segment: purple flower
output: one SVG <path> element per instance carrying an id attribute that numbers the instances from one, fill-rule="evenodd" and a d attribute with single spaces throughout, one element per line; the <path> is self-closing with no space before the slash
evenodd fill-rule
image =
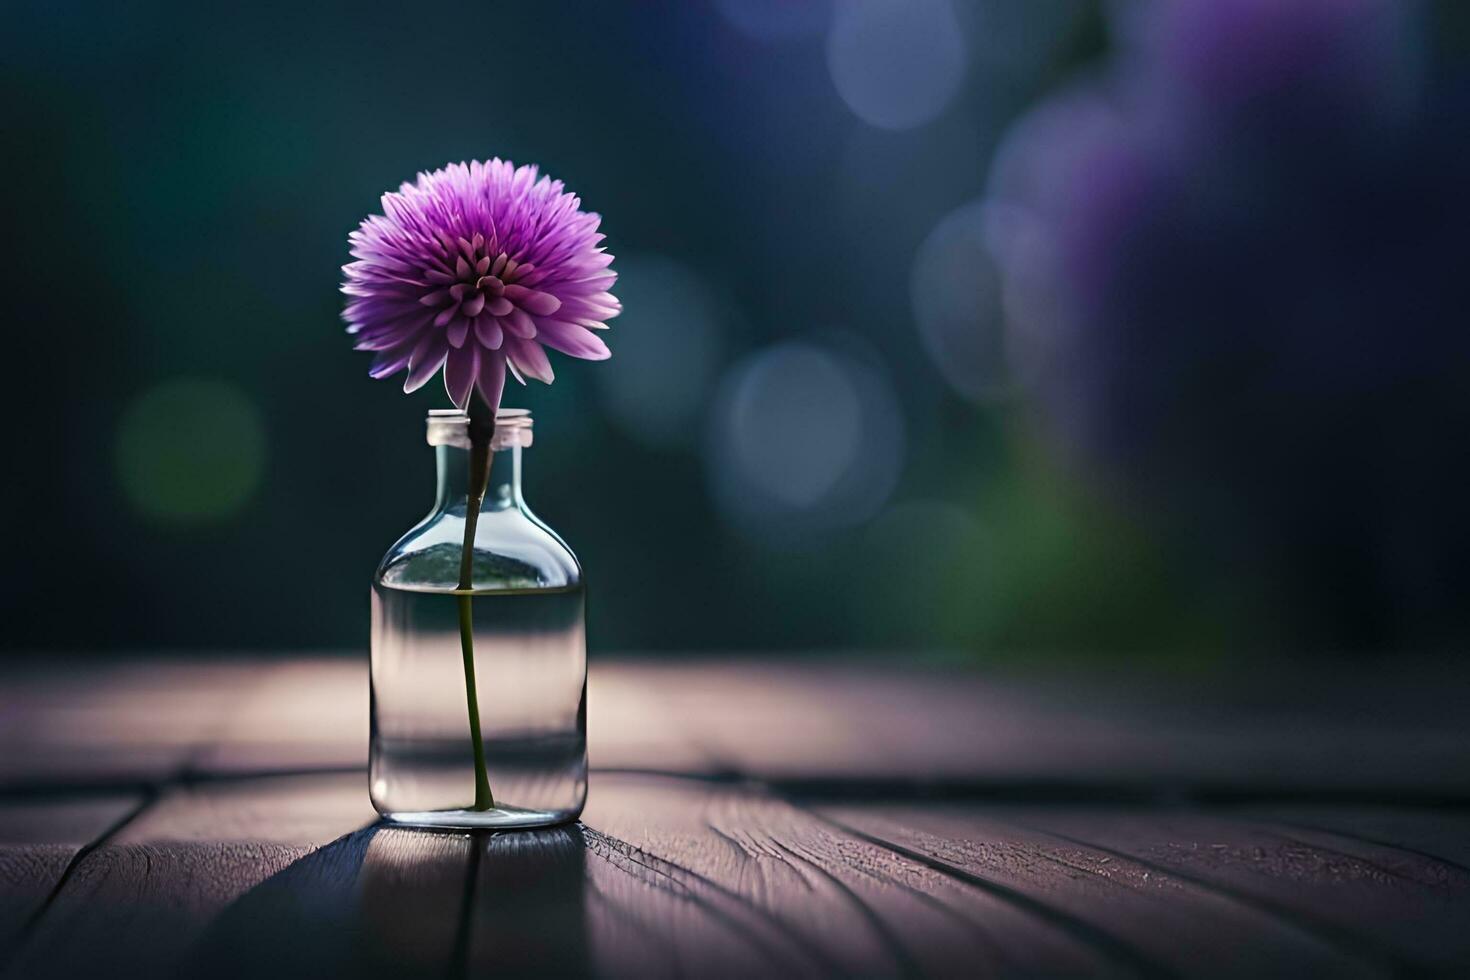
<path id="1" fill-rule="evenodd" d="M 611 354 L 597 334 L 622 307 L 609 290 L 617 278 L 598 232 L 600 215 L 580 210 L 580 199 L 531 167 L 498 160 L 450 164 L 382 196 L 383 215 L 369 215 L 349 237 L 354 261 L 344 266 L 343 293 L 350 297 L 342 314 L 360 349 L 377 352 L 369 375 L 381 379 L 406 368 L 405 393 L 419 389 L 443 367 L 446 392 L 457 407 L 466 408 L 475 387 L 492 409 L 499 405 L 507 365 L 523 384 L 525 375 L 550 384 L 554 376 L 544 346 L 581 359 L 602 360 Z"/>

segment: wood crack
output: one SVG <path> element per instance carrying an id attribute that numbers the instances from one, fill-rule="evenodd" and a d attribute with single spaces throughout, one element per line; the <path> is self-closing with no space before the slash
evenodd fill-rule
<path id="1" fill-rule="evenodd" d="M 1407 968 L 1417 972 L 1427 970 L 1425 966 L 1407 960 L 1376 943 L 1364 940 L 1357 935 L 1279 902 L 1257 896 L 1148 859 L 1127 851 L 1112 848 L 1056 831 L 1008 821 L 1031 832 L 1133 863 L 1152 872 L 1182 881 L 1274 919 L 1308 936 L 1368 962 L 1382 973 L 1400 974 Z"/>
<path id="2" fill-rule="evenodd" d="M 1410 846 L 1338 827 L 1321 825 L 1306 821 L 1273 817 L 1242 817 L 1267 827 L 1276 826 L 1309 831 L 1399 852 L 1443 866 L 1470 878 L 1470 866 L 1441 855 Z"/>
<path id="3" fill-rule="evenodd" d="M 683 900 L 690 901 L 758 949 L 773 966 L 781 967 L 782 959 L 771 945 L 748 925 L 701 896 L 679 877 L 685 876 L 700 887 L 732 903 L 781 937 L 787 947 L 786 951 L 817 966 L 821 972 L 834 972 L 835 965 L 817 951 L 783 920 L 762 908 L 750 899 L 687 867 L 653 855 L 627 842 L 584 826 L 583 830 L 590 852 L 617 866 L 608 856 L 610 852 L 668 882 L 664 887 Z"/>
<path id="4" fill-rule="evenodd" d="M 874 910 L 848 885 L 817 862 L 772 837 L 770 842 L 779 850 L 805 865 L 829 882 L 860 914 L 898 965 L 904 976 L 916 977 L 923 974 L 907 948 Z"/>
<path id="5" fill-rule="evenodd" d="M 1150 978 L 1175 977 L 1174 972 L 1155 962 L 1128 942 L 1073 915 L 1012 888 L 927 854 L 848 825 L 825 814 L 815 814 L 816 817 L 847 833 L 925 866 L 955 880 L 982 890 L 1042 920 L 1093 948 L 1106 958 L 1140 976 Z"/>
<path id="6" fill-rule="evenodd" d="M 18 935 L 10 956 L 4 962 L 0 962 L 0 974 L 7 969 L 11 960 L 20 953 L 70 881 L 81 864 L 101 847 L 120 833 L 158 799 L 159 793 L 150 788 L 143 792 L 139 802 L 115 820 L 92 840 L 80 847 L 72 856 L 44 900 L 27 919 Z"/>

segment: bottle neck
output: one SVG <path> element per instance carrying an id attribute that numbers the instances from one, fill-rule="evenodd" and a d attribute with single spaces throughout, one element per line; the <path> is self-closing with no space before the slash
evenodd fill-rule
<path id="1" fill-rule="evenodd" d="M 442 444 L 435 446 L 437 475 L 436 512 L 454 511 L 464 514 L 469 483 L 470 450 Z M 490 474 L 482 507 L 483 511 L 503 510 L 523 503 L 521 489 L 522 446 L 516 445 L 492 453 Z"/>

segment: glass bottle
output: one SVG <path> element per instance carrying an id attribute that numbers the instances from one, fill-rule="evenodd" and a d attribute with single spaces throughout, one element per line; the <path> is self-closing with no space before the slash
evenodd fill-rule
<path id="1" fill-rule="evenodd" d="M 436 453 L 438 488 L 433 511 L 387 551 L 374 576 L 372 595 L 370 791 L 374 807 L 390 822 L 422 826 L 500 829 L 551 825 L 577 819 L 586 795 L 584 594 L 581 567 L 566 543 L 527 507 L 520 488 L 524 452 L 532 444 L 532 419 L 526 410 L 501 409 L 497 416 L 490 476 L 474 539 L 472 590 L 459 590 L 469 471 L 468 417 L 455 409 L 428 413 L 428 441 Z M 467 606 L 473 625 L 473 657 L 467 657 L 460 626 Z M 477 707 L 481 752 L 475 751 L 471 717 Z M 482 757 L 489 795 L 476 793 Z"/>

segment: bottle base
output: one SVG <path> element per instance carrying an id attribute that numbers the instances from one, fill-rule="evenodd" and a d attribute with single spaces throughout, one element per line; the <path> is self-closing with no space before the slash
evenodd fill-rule
<path id="1" fill-rule="evenodd" d="M 397 826 L 453 830 L 518 830 L 550 827 L 573 822 L 580 816 L 580 810 L 543 811 L 507 806 L 485 810 L 463 809 L 450 809 L 426 811 L 379 811 L 384 821 Z"/>

